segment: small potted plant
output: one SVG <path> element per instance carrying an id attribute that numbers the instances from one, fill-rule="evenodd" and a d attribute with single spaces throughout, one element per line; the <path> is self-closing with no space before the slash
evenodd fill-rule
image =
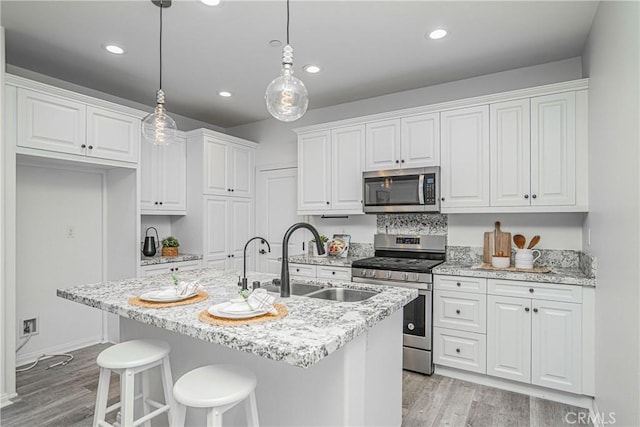
<path id="1" fill-rule="evenodd" d="M 319 255 L 317 249 L 316 243 L 314 239 L 310 241 L 310 245 L 312 249 L 313 256 L 326 256 L 328 253 L 328 241 L 329 241 L 328 237 L 324 235 L 320 235 L 320 240 L 324 246 L 325 250 L 325 254 L 323 255 Z"/>
<path id="2" fill-rule="evenodd" d="M 176 238 L 172 236 L 168 236 L 162 240 L 162 256 L 172 257 L 178 255 L 179 242 Z"/>

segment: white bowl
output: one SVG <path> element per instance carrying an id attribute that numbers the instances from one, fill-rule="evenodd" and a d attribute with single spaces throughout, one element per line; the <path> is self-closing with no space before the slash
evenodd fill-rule
<path id="1" fill-rule="evenodd" d="M 492 266 L 496 268 L 508 268 L 510 265 L 510 257 L 506 256 L 492 256 Z"/>

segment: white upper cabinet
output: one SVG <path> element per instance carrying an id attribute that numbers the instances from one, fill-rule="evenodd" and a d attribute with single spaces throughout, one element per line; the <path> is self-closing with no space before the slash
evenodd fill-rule
<path id="1" fill-rule="evenodd" d="M 252 197 L 254 193 L 255 155 L 255 149 L 213 137 L 204 137 L 204 193 L 242 197 Z"/>
<path id="2" fill-rule="evenodd" d="M 186 139 L 182 136 L 177 136 L 174 143 L 163 146 L 156 146 L 145 141 L 141 145 L 140 174 L 141 178 L 141 204 L 142 214 L 186 214 Z"/>
<path id="3" fill-rule="evenodd" d="M 441 112 L 441 205 L 443 209 L 450 207 L 478 207 L 489 206 L 489 106 L 479 106 Z"/>
<path id="4" fill-rule="evenodd" d="M 576 95 L 574 91 L 531 98 L 531 204 L 542 206 L 565 205 L 574 205 L 576 201 Z"/>
<path id="5" fill-rule="evenodd" d="M 435 166 L 440 164 L 440 126 L 438 113 L 430 113 L 376 122 L 366 124 L 366 150 L 365 171 L 417 167 Z"/>
<path id="6" fill-rule="evenodd" d="M 362 214 L 362 174 L 364 163 L 364 139 L 365 129 L 364 124 L 333 129 L 300 134 L 298 138 L 298 213 L 302 215 L 309 214 Z"/>
<path id="7" fill-rule="evenodd" d="M 510 101 L 490 105 L 490 158 L 491 206 L 528 206 L 530 202 L 530 113 L 530 106 L 529 99 Z"/>
<path id="8" fill-rule="evenodd" d="M 123 162 L 138 163 L 138 148 L 140 144 L 140 119 L 136 116 L 92 105 L 55 95 L 19 87 L 17 87 L 17 146 L 21 147 Z"/>

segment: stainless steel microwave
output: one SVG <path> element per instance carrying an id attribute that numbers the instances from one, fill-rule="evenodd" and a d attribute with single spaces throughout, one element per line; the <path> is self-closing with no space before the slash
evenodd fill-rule
<path id="1" fill-rule="evenodd" d="M 440 172 L 439 167 L 425 167 L 423 168 L 416 168 L 374 171 L 363 172 L 363 212 L 368 213 L 419 212 L 440 212 Z"/>

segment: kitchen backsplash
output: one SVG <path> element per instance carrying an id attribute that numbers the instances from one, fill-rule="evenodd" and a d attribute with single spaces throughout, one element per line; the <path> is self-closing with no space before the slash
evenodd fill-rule
<path id="1" fill-rule="evenodd" d="M 419 213 L 410 213 L 406 214 L 377 214 L 377 233 L 384 234 L 406 234 L 415 235 L 419 234 L 432 235 L 447 235 L 448 228 L 447 215 L 443 214 Z"/>

